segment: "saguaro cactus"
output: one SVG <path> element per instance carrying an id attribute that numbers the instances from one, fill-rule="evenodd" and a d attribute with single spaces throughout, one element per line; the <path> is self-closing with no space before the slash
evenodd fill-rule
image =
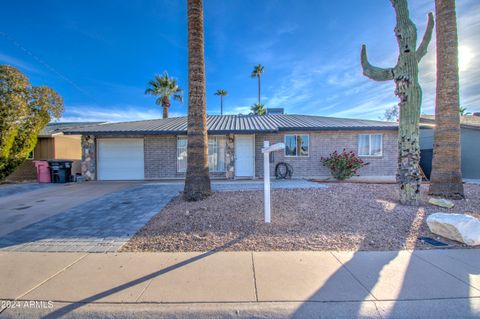
<path id="1" fill-rule="evenodd" d="M 422 94 L 421 88 L 418 81 L 418 64 L 427 52 L 427 48 L 431 38 L 434 24 L 433 14 L 429 12 L 427 27 L 421 43 L 417 49 L 417 30 L 415 24 L 410 20 L 407 0 L 390 0 L 395 10 L 397 23 L 394 30 L 399 49 L 399 56 L 396 66 L 392 68 L 381 68 L 373 66 L 368 62 L 366 46 L 362 45 L 361 56 L 361 63 L 363 70 L 363 74 L 371 79 L 378 81 L 394 80 L 396 86 L 395 94 L 399 99 L 400 118 L 399 123 L 399 154 L 397 180 L 400 185 L 400 203 L 407 205 L 418 205 L 420 194 L 421 177 L 419 171 L 419 161 L 420 157 L 419 146 L 419 122 Z"/>

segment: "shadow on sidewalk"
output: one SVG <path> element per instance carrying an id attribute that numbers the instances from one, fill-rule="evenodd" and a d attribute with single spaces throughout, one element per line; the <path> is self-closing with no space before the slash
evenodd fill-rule
<path id="1" fill-rule="evenodd" d="M 243 235 L 221 246 L 209 251 L 167 267 L 147 275 L 110 289 L 99 293 L 56 310 L 46 315 L 44 318 L 59 318 L 81 307 L 86 304 L 91 303 L 103 298 L 139 284 L 180 268 L 210 256 L 227 248 L 234 245 L 244 239 L 247 235 Z"/>
<path id="2" fill-rule="evenodd" d="M 383 271 L 400 255 L 400 251 L 392 251 L 388 253 L 382 253 L 382 258 L 376 257 L 373 263 L 368 260 L 373 254 L 356 251 L 350 260 L 344 263 L 311 297 L 298 308 L 291 318 L 300 318 L 311 317 L 313 307 L 312 303 L 319 300 L 332 301 L 323 299 L 327 292 L 336 291 L 347 288 L 342 286 L 344 282 L 341 271 L 347 270 L 355 281 L 364 288 L 363 292 L 356 295 L 354 300 L 345 300 L 350 302 L 347 308 L 339 310 L 338 317 L 350 318 L 363 317 L 362 307 L 369 296 L 375 302 L 378 298 L 371 293 L 380 279 Z M 415 249 L 404 269 L 401 287 L 393 287 L 398 294 L 390 301 L 394 304 L 385 309 L 380 309 L 377 303 L 370 304 L 375 308 L 377 318 L 406 318 L 426 316 L 440 318 L 452 316 L 452 305 L 443 304 L 441 296 L 433 299 L 438 307 L 435 314 L 430 313 L 432 307 L 421 302 L 428 298 L 412 298 L 412 287 L 425 284 L 413 269 L 412 262 L 418 270 L 418 263 L 427 262 L 433 271 L 441 271 L 445 277 L 454 277 L 466 284 L 455 287 L 455 295 L 462 295 L 469 296 L 470 289 L 470 275 L 480 273 L 480 271 L 469 272 L 463 270 L 475 268 L 471 265 L 456 270 L 454 276 L 425 259 L 414 255 Z M 456 318 L 472 318 L 479 315 L 472 309 L 469 298 L 455 298 L 454 312 Z M 425 212 L 419 209 L 415 218 L 411 219 L 409 234 L 417 237 L 420 227 L 425 221 Z M 368 243 L 371 239 L 367 233 L 359 247 L 366 247 L 362 244 Z M 361 279 L 357 278 L 356 272 L 363 272 Z M 321 318 L 322 314 L 318 313 L 317 317 Z M 420 300 L 414 305 L 415 299 Z M 446 254 L 450 250 L 443 250 Z M 447 309 L 448 313 L 441 313 Z M 440 280 L 444 277 L 435 277 Z M 420 287 L 425 290 L 425 285 Z M 405 240 L 409 237 L 407 233 Z"/>
<path id="3" fill-rule="evenodd" d="M 452 318 L 451 313 L 448 309 L 454 308 L 455 318 L 478 318 L 479 314 L 478 309 L 472 309 L 471 299 L 467 298 L 471 295 L 471 290 L 479 292 L 471 286 L 471 275 L 480 275 L 480 269 L 474 266 L 475 261 L 471 261 L 471 264 L 463 261 L 456 260 L 445 254 L 458 254 L 462 251 L 443 249 L 441 250 L 434 250 L 436 253 L 443 254 L 445 258 L 455 260 L 457 264 L 464 264 L 460 267 L 456 267 L 453 269 L 443 269 L 436 265 L 435 260 L 429 260 L 428 255 L 421 254 L 421 251 L 416 251 L 420 254 L 411 257 L 417 258 L 429 264 L 432 270 L 439 270 L 444 273 L 445 278 L 452 277 L 464 283 L 466 285 L 457 285 L 454 293 L 459 296 L 464 295 L 467 297 L 456 297 L 453 305 L 439 297 L 436 301 L 435 311 L 433 312 L 431 307 L 417 303 L 415 311 L 412 311 L 413 304 L 409 294 L 408 287 L 418 283 L 418 276 L 414 275 L 411 262 L 405 271 L 405 273 L 402 286 L 397 298 L 401 302 L 395 302 L 389 310 L 387 318 L 394 318 L 411 317 L 416 314 L 419 316 L 425 315 L 429 315 L 436 318 Z M 448 287 L 453 290 L 455 287 Z M 466 250 L 471 252 L 474 250 Z"/>

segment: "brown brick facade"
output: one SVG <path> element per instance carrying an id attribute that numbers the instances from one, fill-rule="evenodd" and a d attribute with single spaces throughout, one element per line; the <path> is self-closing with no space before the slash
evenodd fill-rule
<path id="1" fill-rule="evenodd" d="M 335 150 L 340 151 L 344 149 L 358 153 L 358 134 L 383 134 L 383 156 L 379 157 L 360 157 L 366 162 L 371 163 L 360 170 L 359 174 L 363 176 L 394 176 L 397 168 L 397 131 L 322 131 L 320 132 L 285 132 L 269 134 L 257 134 L 255 138 L 255 172 L 257 177 L 263 177 L 263 155 L 261 152 L 264 140 L 269 140 L 271 144 L 280 142 L 284 142 L 284 136 L 288 134 L 308 134 L 310 139 L 308 157 L 285 157 L 283 151 L 274 152 L 274 163 L 271 163 L 271 174 L 273 177 L 275 165 L 279 162 L 285 162 L 293 166 L 294 172 L 293 177 L 301 178 L 314 177 L 322 177 L 331 175 L 329 170 L 321 164 L 320 157 L 326 157 Z"/>
<path id="2" fill-rule="evenodd" d="M 308 157 L 285 157 L 283 151 L 275 152 L 274 161 L 271 165 L 271 175 L 273 175 L 275 165 L 282 161 L 291 164 L 294 169 L 294 178 L 320 177 L 330 175 L 330 171 L 321 164 L 320 158 L 327 156 L 335 150 L 340 151 L 344 148 L 348 151 L 358 152 L 358 134 L 383 134 L 383 157 L 362 157 L 369 165 L 361 169 L 359 173 L 364 176 L 394 176 L 397 168 L 397 131 L 391 131 L 333 131 L 311 132 L 298 132 L 298 134 L 308 134 L 310 138 Z M 177 136 L 171 135 L 151 135 L 144 137 L 145 179 L 157 179 L 180 178 L 184 177 L 184 173 L 177 173 Z M 264 140 L 269 140 L 271 144 L 283 142 L 285 134 L 295 134 L 296 132 L 283 132 L 279 133 L 259 134 L 255 135 L 255 177 L 263 177 L 263 155 L 261 151 Z M 82 138 L 83 161 L 82 170 L 88 179 L 95 179 L 96 173 L 96 150 L 94 137 L 86 138 Z M 222 178 L 234 178 L 234 158 L 233 135 L 227 136 L 226 173 L 214 173 L 211 177 Z"/>
<path id="3" fill-rule="evenodd" d="M 177 141 L 177 137 L 172 135 L 163 135 L 159 136 L 146 136 L 144 142 L 145 174 L 145 179 L 177 178 L 182 176 L 185 174 L 177 174 L 177 163 L 176 159 Z"/>

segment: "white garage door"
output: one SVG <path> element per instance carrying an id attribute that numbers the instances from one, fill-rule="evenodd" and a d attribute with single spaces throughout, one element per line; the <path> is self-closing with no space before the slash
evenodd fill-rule
<path id="1" fill-rule="evenodd" d="M 98 139 L 98 180 L 135 180 L 144 179 L 144 143 L 143 139 Z"/>

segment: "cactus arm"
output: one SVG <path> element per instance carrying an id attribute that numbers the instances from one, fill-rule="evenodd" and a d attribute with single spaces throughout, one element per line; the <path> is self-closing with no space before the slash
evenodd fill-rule
<path id="1" fill-rule="evenodd" d="M 432 37 L 432 34 L 434 25 L 434 21 L 433 14 L 430 12 L 428 15 L 428 20 L 426 30 L 421 43 L 416 51 L 417 61 L 420 62 L 420 60 L 424 57 L 427 52 L 427 49 Z"/>
<path id="2" fill-rule="evenodd" d="M 376 81 L 382 81 L 393 80 L 394 77 L 392 68 L 381 68 L 373 66 L 368 62 L 368 59 L 365 45 L 362 45 L 361 54 L 361 63 L 363 71 L 363 74 L 369 78 Z"/>

